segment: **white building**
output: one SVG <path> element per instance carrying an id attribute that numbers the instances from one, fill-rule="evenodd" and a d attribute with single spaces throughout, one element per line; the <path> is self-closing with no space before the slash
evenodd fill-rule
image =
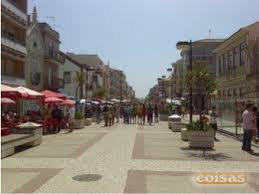
<path id="1" fill-rule="evenodd" d="M 63 88 L 61 88 L 58 90 L 68 96 L 72 96 L 76 98 L 76 94 L 78 91 L 78 97 L 79 99 L 78 83 L 76 80 L 76 78 L 77 72 L 81 72 L 83 69 L 81 65 L 76 61 L 70 57 L 66 55 L 65 56 L 65 61 L 64 65 L 61 66 L 59 70 L 59 77 L 61 77 L 64 79 L 64 83 Z M 85 87 L 83 84 L 82 91 L 82 95 L 84 98 L 85 94 Z"/>

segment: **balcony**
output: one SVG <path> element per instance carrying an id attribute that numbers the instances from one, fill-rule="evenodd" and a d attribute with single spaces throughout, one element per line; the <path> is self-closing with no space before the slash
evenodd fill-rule
<path id="1" fill-rule="evenodd" d="M 48 86 L 48 89 L 55 90 L 62 88 L 64 88 L 64 80 L 60 78 L 56 77 L 53 77 L 51 80 L 51 81 Z"/>
<path id="2" fill-rule="evenodd" d="M 21 42 L 14 38 L 16 37 L 12 36 L 9 34 L 5 32 L 0 33 L 2 34 L 1 40 L 1 44 L 12 49 L 16 51 L 18 51 L 26 55 L 27 53 L 26 46 L 25 42 Z"/>
<path id="3" fill-rule="evenodd" d="M 2 74 L 1 77 L 1 83 L 4 84 L 5 84 L 13 86 L 26 86 L 26 83 L 24 78 L 17 77 L 13 76 L 5 75 Z"/>
<path id="4" fill-rule="evenodd" d="M 9 1 L 7 0 L 2 0 L 1 3 L 2 6 L 8 10 L 8 13 L 9 11 L 12 16 L 13 14 L 17 16 L 24 21 L 26 26 L 27 17 L 26 13 L 17 8 L 16 6 Z"/>
<path id="5" fill-rule="evenodd" d="M 58 64 L 56 63 L 60 64 L 64 64 L 65 62 L 65 57 L 60 53 L 62 52 L 56 51 L 49 51 L 51 52 L 47 52 L 45 56 L 45 60 L 48 62 Z"/>

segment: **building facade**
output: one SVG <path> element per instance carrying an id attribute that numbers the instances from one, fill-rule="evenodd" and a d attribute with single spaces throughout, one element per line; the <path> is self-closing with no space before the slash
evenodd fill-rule
<path id="1" fill-rule="evenodd" d="M 40 91 L 47 89 L 55 91 L 58 91 L 58 89 L 63 87 L 63 78 L 58 75 L 60 67 L 64 64 L 65 60 L 65 55 L 59 50 L 60 42 L 60 35 L 46 23 L 41 23 L 37 21 L 37 14 L 36 7 L 34 7 L 32 15 L 32 20 L 29 19 L 29 25 L 27 33 L 27 49 L 26 70 L 25 68 L 26 76 L 26 84 L 29 88 Z"/>
<path id="2" fill-rule="evenodd" d="M 240 29 L 240 30 L 233 34 L 218 47 L 214 51 L 216 56 L 217 66 L 216 76 L 218 85 L 217 94 L 216 99 L 215 97 L 214 102 L 217 106 L 218 110 L 221 114 L 224 119 L 235 122 L 236 119 L 240 120 L 242 110 L 247 102 L 250 102 L 258 105 L 258 83 L 259 79 L 258 68 L 258 47 L 259 25 L 259 21 L 253 24 Z"/>
<path id="3" fill-rule="evenodd" d="M 2 0 L 1 3 L 1 83 L 6 84 L 12 86 L 26 86 L 25 77 L 25 64 L 27 52 L 26 49 L 26 41 L 27 19 L 27 0 L 21 0 L 17 1 L 11 0 Z"/>
<path id="4" fill-rule="evenodd" d="M 77 76 L 83 72 L 84 74 L 83 68 L 79 63 L 67 55 L 65 55 L 65 60 L 64 64 L 59 70 L 59 77 L 62 77 L 64 80 L 64 87 L 59 89 L 59 91 L 68 96 L 73 97 L 76 99 L 79 99 L 80 97 L 80 91 L 81 93 L 81 97 L 84 96 L 85 96 L 85 84 L 84 84 L 80 86 Z"/>
<path id="5" fill-rule="evenodd" d="M 82 66 L 84 71 L 85 71 L 86 81 L 85 89 L 86 93 L 86 97 L 87 99 L 100 98 L 100 96 L 97 95 L 105 92 L 105 79 L 104 77 L 105 67 L 103 62 L 98 55 L 94 54 L 81 54 L 67 53 L 67 55 L 76 61 Z M 105 94 L 101 97 L 105 98 Z"/>

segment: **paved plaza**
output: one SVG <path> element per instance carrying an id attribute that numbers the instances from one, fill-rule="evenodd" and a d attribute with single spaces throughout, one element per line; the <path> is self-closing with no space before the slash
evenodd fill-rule
<path id="1" fill-rule="evenodd" d="M 20 149 L 18 153 L 8 158 L 2 159 L 1 170 L 2 192 L 7 193 L 29 193 L 33 192 L 38 193 L 183 193 L 259 193 L 259 169 L 258 160 L 259 148 L 253 148 L 255 152 L 251 154 L 241 151 L 241 143 L 231 138 L 218 134 L 219 141 L 215 142 L 215 149 L 205 153 L 201 150 L 193 150 L 188 148 L 188 142 L 181 141 L 180 133 L 169 131 L 167 122 L 163 122 L 150 126 L 115 124 L 114 126 L 105 128 L 101 125 L 92 124 L 94 125 L 77 130 L 72 133 L 63 132 L 59 134 L 44 136 L 42 144 L 33 148 L 25 149 Z M 227 184 L 223 185 L 211 184 L 199 184 L 195 182 L 195 178 L 196 174 L 202 172 L 235 172 L 244 173 L 247 177 L 246 183 L 240 184 Z"/>

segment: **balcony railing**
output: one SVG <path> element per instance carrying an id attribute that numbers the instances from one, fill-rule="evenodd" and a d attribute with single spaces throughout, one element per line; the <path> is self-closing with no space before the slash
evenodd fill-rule
<path id="1" fill-rule="evenodd" d="M 1 32 L 1 36 L 18 44 L 20 44 L 20 45 L 25 47 L 26 45 L 26 41 L 25 40 L 23 41 L 17 39 L 14 34 L 11 33 L 5 30 L 2 30 Z M 24 37 L 24 39 L 26 35 L 25 33 Z"/>
<path id="2" fill-rule="evenodd" d="M 65 61 L 65 57 L 60 53 L 62 52 L 56 51 L 49 51 L 48 53 L 47 51 L 45 58 L 48 60 L 53 60 L 59 63 L 62 63 L 62 65 Z"/>
<path id="3" fill-rule="evenodd" d="M 27 54 L 27 52 L 26 48 L 25 43 L 23 43 L 19 41 L 17 41 L 14 37 L 12 38 L 13 37 L 3 36 L 2 34 L 1 40 L 1 44 L 8 47 L 20 52 L 24 54 Z"/>
<path id="4" fill-rule="evenodd" d="M 16 75 L 10 75 L 2 73 L 1 78 L 1 83 L 4 84 L 19 86 L 25 86 L 26 84 L 24 77 L 25 76 L 20 75 L 19 77 Z"/>
<path id="5" fill-rule="evenodd" d="M 27 17 L 26 13 L 22 11 L 18 8 L 15 6 L 16 5 L 7 0 L 2 0 L 1 3 L 2 7 L 3 6 L 12 12 L 16 15 L 23 19 L 23 20 L 27 21 Z"/>

